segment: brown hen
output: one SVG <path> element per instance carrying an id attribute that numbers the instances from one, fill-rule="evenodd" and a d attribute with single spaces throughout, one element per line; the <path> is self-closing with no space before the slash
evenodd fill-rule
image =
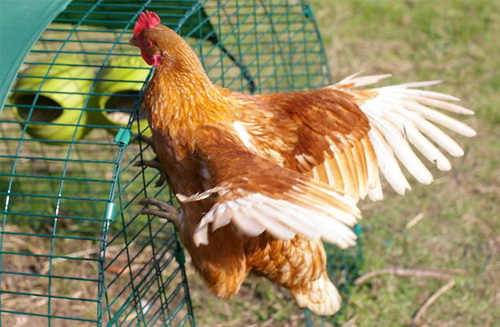
<path id="1" fill-rule="evenodd" d="M 441 170 L 451 170 L 451 164 L 434 142 L 455 157 L 463 154 L 461 147 L 433 123 L 437 123 L 462 135 L 474 136 L 474 130 L 430 107 L 471 115 L 470 110 L 449 102 L 458 99 L 444 94 L 411 88 L 431 85 L 437 82 L 424 82 L 357 91 L 352 88 L 375 83 L 388 75 L 360 77 L 353 75 L 336 84 L 316 90 L 266 95 L 247 95 L 216 86 L 208 78 L 198 58 L 186 42 L 172 30 L 162 25 L 156 13 L 143 12 L 135 26 L 131 44 L 138 46 L 145 61 L 155 66 L 155 73 L 146 90 L 141 106 L 147 111 L 153 135 L 151 143 L 158 160 L 145 163 L 162 171 L 181 205 L 180 213 L 159 199 L 145 199 L 140 203 L 155 206 L 160 210 L 149 208 L 141 211 L 172 219 L 192 259 L 192 263 L 214 293 L 223 298 L 229 298 L 237 293 L 247 274 L 252 271 L 290 290 L 300 307 L 306 307 L 318 314 L 327 315 L 335 313 L 341 306 L 341 298 L 327 275 L 323 240 L 344 248 L 354 245 L 356 238 L 351 228 L 360 216 L 356 203 L 367 195 L 375 201 L 382 198 L 379 169 L 396 192 L 403 194 L 410 186 L 400 167 L 399 162 L 421 183 L 431 183 L 432 175 L 412 149 L 417 149 Z"/>

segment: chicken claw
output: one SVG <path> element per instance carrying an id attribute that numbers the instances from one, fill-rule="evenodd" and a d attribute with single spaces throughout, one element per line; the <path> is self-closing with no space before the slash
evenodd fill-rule
<path id="1" fill-rule="evenodd" d="M 162 167 L 160 163 L 157 158 L 156 156 L 154 159 L 150 160 L 142 160 L 136 161 L 133 165 L 133 166 L 138 167 L 145 167 L 143 166 L 150 167 L 156 169 L 160 172 L 160 176 L 156 183 L 155 184 L 156 187 L 159 187 L 166 183 L 166 176 L 164 172 L 162 171 Z"/>
<path id="2" fill-rule="evenodd" d="M 137 161 L 132 165 L 138 167 L 142 167 L 144 166 L 153 168 L 159 170 L 161 170 L 161 165 L 155 156 L 155 158 L 151 160 L 141 160 Z"/>
<path id="3" fill-rule="evenodd" d="M 164 218 L 172 222 L 176 221 L 179 215 L 179 210 L 167 202 L 163 200 L 156 198 L 143 198 L 138 204 L 145 205 L 151 205 L 156 207 L 159 209 L 144 208 L 139 211 L 139 214 L 150 214 L 162 218 Z"/>

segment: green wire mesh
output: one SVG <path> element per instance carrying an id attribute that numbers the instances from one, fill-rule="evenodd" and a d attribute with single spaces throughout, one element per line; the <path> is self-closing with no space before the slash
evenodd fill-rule
<path id="1" fill-rule="evenodd" d="M 21 68 L 8 102 L 0 111 L 0 215 L 1 219 L 0 248 L 0 325 L 55 326 L 195 326 L 184 264 L 184 253 L 171 224 L 159 218 L 137 215 L 140 198 L 153 196 L 173 201 L 167 187 L 155 188 L 159 173 L 153 169 L 133 167 L 134 162 L 153 158 L 150 147 L 134 138 L 131 134 L 149 134 L 148 126 L 138 109 L 144 86 L 151 73 L 151 67 L 143 65 L 136 48 L 127 45 L 134 24 L 140 12 L 147 9 L 159 14 L 163 23 L 182 34 L 199 55 L 213 82 L 237 91 L 266 93 L 315 88 L 332 83 L 321 40 L 311 9 L 303 0 L 237 0 L 201 1 L 189 0 L 135 1 L 75 0 L 45 30 Z M 329 271 L 346 301 L 349 287 L 361 264 L 361 244 L 344 252 L 329 245 Z M 339 315 L 320 319 L 306 311 L 306 324 L 312 327 L 334 323 Z"/>

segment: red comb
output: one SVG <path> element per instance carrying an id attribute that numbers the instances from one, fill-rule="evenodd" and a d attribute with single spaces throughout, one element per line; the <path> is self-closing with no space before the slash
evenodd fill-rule
<path id="1" fill-rule="evenodd" d="M 140 34 L 143 30 L 157 27 L 160 23 L 160 19 L 158 15 L 155 13 L 147 10 L 143 12 L 139 16 L 138 20 L 135 25 L 133 31 L 134 35 L 136 35 Z"/>

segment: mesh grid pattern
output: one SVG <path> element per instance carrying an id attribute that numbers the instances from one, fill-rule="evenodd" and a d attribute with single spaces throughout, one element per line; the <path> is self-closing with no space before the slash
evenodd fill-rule
<path id="1" fill-rule="evenodd" d="M 140 198 L 153 196 L 172 201 L 172 196 L 166 187 L 153 187 L 160 174 L 153 169 L 133 167 L 134 162 L 153 158 L 150 146 L 130 138 L 131 134 L 148 134 L 148 127 L 138 109 L 144 86 L 151 73 L 151 68 L 142 64 L 137 49 L 128 45 L 132 27 L 140 12 L 147 9 L 159 13 L 163 23 L 182 34 L 201 58 L 211 80 L 220 85 L 237 91 L 266 93 L 315 88 L 331 82 L 320 37 L 310 7 L 302 0 L 241 0 L 197 1 L 191 0 L 139 1 L 75 0 L 47 28 L 22 66 L 8 102 L 0 111 L 0 216 L 2 223 L 0 238 L 0 324 L 7 326 L 18 324 L 34 326 L 150 326 L 195 326 L 184 268 L 184 254 L 171 224 L 157 218 L 137 215 Z M 347 284 L 352 279 L 341 276 L 342 266 L 349 256 L 356 272 L 359 259 L 355 249 L 349 255 L 331 248 L 331 275 Z M 317 325 L 313 316 L 306 314 L 309 324 Z"/>

